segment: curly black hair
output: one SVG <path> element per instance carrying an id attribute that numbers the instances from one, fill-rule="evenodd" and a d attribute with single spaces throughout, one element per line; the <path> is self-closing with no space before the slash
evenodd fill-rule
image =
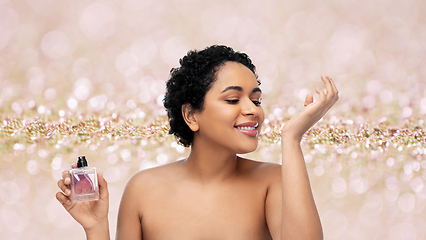
<path id="1" fill-rule="evenodd" d="M 235 51 L 230 47 L 219 45 L 213 45 L 200 51 L 194 50 L 188 52 L 186 56 L 179 60 L 180 67 L 170 69 L 171 76 L 166 85 L 167 89 L 163 101 L 165 107 L 168 115 L 170 126 L 169 134 L 174 134 L 183 146 L 188 147 L 191 145 L 193 138 L 193 132 L 186 123 L 183 118 L 181 109 L 184 104 L 190 104 L 194 110 L 203 111 L 204 99 L 206 94 L 212 86 L 216 79 L 216 74 L 220 68 L 228 61 L 237 62 L 242 64 L 252 71 L 257 78 L 256 69 L 251 60 L 247 54 Z M 261 81 L 257 80 L 259 86 Z"/>

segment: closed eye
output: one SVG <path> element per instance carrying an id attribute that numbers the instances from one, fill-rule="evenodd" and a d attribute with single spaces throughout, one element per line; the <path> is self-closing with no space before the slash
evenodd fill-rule
<path id="1" fill-rule="evenodd" d="M 261 105 L 261 101 L 253 101 L 255 100 L 251 101 L 257 106 L 260 106 Z"/>
<path id="2" fill-rule="evenodd" d="M 235 104 L 239 102 L 239 99 L 230 99 L 228 100 L 225 101 L 231 104 Z"/>

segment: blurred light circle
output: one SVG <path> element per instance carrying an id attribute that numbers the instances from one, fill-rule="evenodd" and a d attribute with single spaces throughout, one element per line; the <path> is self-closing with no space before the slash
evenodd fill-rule
<path id="1" fill-rule="evenodd" d="M 378 218 L 376 216 L 381 212 L 382 208 L 380 207 L 374 208 L 370 208 L 367 204 L 363 206 L 362 206 L 360 210 L 358 212 L 358 217 L 361 222 L 364 226 L 372 227 L 377 225 L 379 222 Z"/>
<path id="2" fill-rule="evenodd" d="M 130 76 L 132 75 L 139 69 L 138 66 L 139 65 L 138 60 L 132 53 L 127 52 L 123 52 L 116 58 L 115 65 L 117 70 L 124 76 Z"/>
<path id="3" fill-rule="evenodd" d="M 38 162 L 35 160 L 29 160 L 26 165 L 27 171 L 31 174 L 37 174 L 39 171 Z"/>
<path id="4" fill-rule="evenodd" d="M 278 117 L 282 117 L 283 113 L 283 110 L 280 108 L 276 108 L 273 110 L 273 114 Z"/>
<path id="5" fill-rule="evenodd" d="M 12 30 L 9 29 L 1 25 L 0 26 L 0 50 L 1 50 L 7 46 L 12 36 Z"/>
<path id="6" fill-rule="evenodd" d="M 144 150 L 140 149 L 139 148 L 137 155 L 138 153 L 138 157 L 143 158 L 146 156 L 146 152 Z"/>
<path id="7" fill-rule="evenodd" d="M 62 32 L 58 31 L 51 31 L 44 35 L 44 36 L 41 42 L 41 48 L 44 55 L 49 58 L 57 60 L 62 58 L 71 54 L 71 43 L 67 36 Z"/>
<path id="8" fill-rule="evenodd" d="M 42 105 L 37 108 L 37 112 L 42 115 L 46 113 L 46 107 Z"/>
<path id="9" fill-rule="evenodd" d="M 21 191 L 18 185 L 13 181 L 9 181 L 1 183 L 0 188 L 0 197 L 3 201 L 4 203 L 11 204 L 16 202 L 21 196 Z"/>
<path id="10" fill-rule="evenodd" d="M 323 224 L 324 232 L 324 236 L 328 239 L 340 239 L 340 238 L 347 228 L 348 224 L 347 218 L 344 214 L 337 210 L 330 210 L 321 215 L 321 219 Z"/>
<path id="11" fill-rule="evenodd" d="M 107 38 L 113 34 L 115 30 L 116 18 L 114 13 L 110 7 L 104 4 L 100 3 L 92 3 L 85 8 L 82 13 L 80 17 L 79 22 L 80 27 L 85 35 L 89 38 L 93 40 L 103 40 Z"/>
<path id="12" fill-rule="evenodd" d="M 114 164 L 118 161 L 118 157 L 117 154 L 113 153 L 112 153 L 108 155 L 107 159 L 108 163 L 113 164 Z"/>
<path id="13" fill-rule="evenodd" d="M 19 143 L 15 143 L 17 144 L 14 144 L 13 149 L 18 150 L 25 150 L 25 145 Z"/>
<path id="14" fill-rule="evenodd" d="M 21 206 L 17 206 L 14 204 L 5 204 L 0 212 L 3 220 L 3 222 L 6 226 L 8 228 L 12 231 L 18 233 L 23 231 L 26 229 L 30 222 L 30 216 L 28 207 L 20 205 Z"/>
<path id="15" fill-rule="evenodd" d="M 365 31 L 362 27 L 354 25 L 347 24 L 343 24 L 335 31 L 330 39 L 328 50 L 332 57 L 332 61 L 333 65 L 337 68 L 350 61 L 356 54 L 360 53 L 363 48 L 364 43 L 365 39 Z"/>
<path id="16" fill-rule="evenodd" d="M 47 219 L 55 226 L 59 228 L 64 228 L 74 223 L 73 218 L 69 217 L 69 213 L 66 211 L 64 211 L 62 204 L 59 203 L 56 198 L 54 198 L 49 201 L 44 203 L 41 207 L 44 211 L 43 212 L 43 217 Z"/>
<path id="17" fill-rule="evenodd" d="M 141 11 L 144 9 L 145 9 L 151 4 L 152 0 L 142 0 L 144 1 L 138 0 L 123 0 L 122 2 L 123 8 L 127 10 L 128 11 Z"/>
<path id="18" fill-rule="evenodd" d="M 38 155 L 42 158 L 45 158 L 49 156 L 50 151 L 46 149 L 41 149 L 38 151 Z"/>
<path id="19" fill-rule="evenodd" d="M 302 89 L 297 92 L 297 97 L 298 97 L 300 101 L 305 101 L 306 97 L 310 92 L 311 94 L 311 91 L 309 89 L 305 88 Z"/>
<path id="20" fill-rule="evenodd" d="M 373 80 L 368 82 L 366 87 L 368 92 L 371 94 L 375 94 L 379 93 L 382 88 L 382 87 L 380 82 L 376 80 Z"/>
<path id="21" fill-rule="evenodd" d="M 162 165 L 168 162 L 168 156 L 164 154 L 159 154 L 156 159 L 158 163 L 158 164 Z"/>
<path id="22" fill-rule="evenodd" d="M 386 180 L 386 187 L 391 190 L 397 189 L 398 187 L 398 179 L 395 177 L 388 177 Z"/>
<path id="23" fill-rule="evenodd" d="M 324 167 L 322 166 L 318 166 L 314 168 L 314 174 L 317 176 L 322 176 L 324 172 Z"/>
<path id="24" fill-rule="evenodd" d="M 21 114 L 23 109 L 22 108 L 18 102 L 13 102 L 11 106 L 12 110 L 17 114 Z"/>
<path id="25" fill-rule="evenodd" d="M 408 212 L 412 211 L 415 205 L 415 197 L 413 194 L 409 193 L 405 193 L 401 195 L 398 200 L 398 205 L 402 212 Z"/>
<path id="26" fill-rule="evenodd" d="M 86 58 L 80 58 L 76 60 L 75 60 L 73 64 L 72 69 L 73 74 L 77 76 L 78 77 L 87 77 L 90 71 L 91 65 L 91 61 Z"/>
<path id="27" fill-rule="evenodd" d="M 56 157 L 52 160 L 51 165 L 52 169 L 57 170 L 59 170 L 61 168 L 62 164 L 62 158 L 58 157 Z"/>
<path id="28" fill-rule="evenodd" d="M 120 171 L 120 168 L 116 167 L 110 167 L 106 169 L 104 175 L 105 173 L 105 178 L 107 179 L 109 183 L 113 183 L 119 181 L 121 179 L 122 175 Z"/>
<path id="29" fill-rule="evenodd" d="M 45 98 L 48 100 L 52 101 L 56 99 L 57 93 L 56 89 L 54 88 L 48 88 L 44 93 Z"/>
<path id="30" fill-rule="evenodd" d="M 28 89 L 31 93 L 35 95 L 39 95 L 43 93 L 44 88 L 45 78 L 46 77 L 44 72 L 41 68 L 37 67 L 33 67 L 27 70 L 26 78 L 28 79 L 28 86 L 27 84 Z"/>
<path id="31" fill-rule="evenodd" d="M 349 183 L 349 189 L 351 193 L 351 194 L 356 195 L 364 193 L 367 189 L 368 188 L 368 184 L 364 179 L 360 178 L 354 178 L 356 179 L 352 179 Z"/>
<path id="32" fill-rule="evenodd" d="M 126 106 L 130 109 L 134 110 L 137 106 L 135 102 L 133 100 L 129 100 L 126 102 Z"/>
<path id="33" fill-rule="evenodd" d="M 86 78 L 80 78 L 74 83 L 73 92 L 74 96 L 79 100 L 85 101 L 90 95 L 92 87 L 92 84 L 90 80 Z"/>
<path id="34" fill-rule="evenodd" d="M 420 108 L 421 114 L 426 114 L 426 97 L 425 97 L 421 99 L 420 102 Z"/>
<path id="35" fill-rule="evenodd" d="M 184 153 L 186 149 L 185 147 L 181 145 L 177 145 L 176 148 L 177 152 L 182 153 Z"/>
<path id="36" fill-rule="evenodd" d="M 389 227 L 389 237 L 386 239 L 391 240 L 414 240 L 418 239 L 417 236 L 417 230 L 412 224 L 404 222 L 402 223 L 397 224 L 399 225 Z"/>
<path id="37" fill-rule="evenodd" d="M 159 106 L 163 106 L 163 104 L 164 94 L 162 94 L 158 96 L 156 100 L 157 105 Z"/>
<path id="38" fill-rule="evenodd" d="M 123 149 L 120 153 L 120 155 L 124 161 L 130 161 L 132 159 L 132 155 L 130 150 L 126 149 Z"/>
<path id="39" fill-rule="evenodd" d="M 385 90 L 380 91 L 380 101 L 383 103 L 390 103 L 393 99 L 393 95 L 391 91 L 385 89 Z"/>
<path id="40" fill-rule="evenodd" d="M 394 162 L 394 159 L 393 158 L 389 158 L 386 160 L 386 164 L 390 167 L 393 166 Z"/>
<path id="41" fill-rule="evenodd" d="M 0 105 L 2 101 L 6 101 L 11 99 L 14 95 L 14 93 L 13 88 L 9 87 L 6 87 L 2 89 L 1 88 L 0 93 L 2 97 L 0 99 Z"/>
<path id="42" fill-rule="evenodd" d="M 204 10 L 201 20 L 202 29 L 205 35 L 211 39 L 214 39 L 215 41 L 222 42 L 230 39 L 238 28 L 240 21 L 239 17 L 236 13 L 230 6 L 226 6 L 225 2 L 222 4 L 218 4 Z"/>
<path id="43" fill-rule="evenodd" d="M 140 102 L 145 104 L 149 102 L 151 100 L 151 96 L 149 92 L 147 91 L 143 92 L 142 91 L 139 95 L 139 97 L 138 97 Z"/>
<path id="44" fill-rule="evenodd" d="M 149 65 L 154 59 L 157 54 L 158 50 L 157 49 L 157 43 L 151 39 L 149 38 L 145 38 L 143 39 L 137 41 L 137 42 L 130 46 L 129 51 L 131 54 L 137 58 L 137 62 L 141 65 Z"/>
<path id="45" fill-rule="evenodd" d="M 70 98 L 67 100 L 67 104 L 68 108 L 72 109 L 76 109 L 78 105 L 78 101 L 74 98 Z"/>
<path id="46" fill-rule="evenodd" d="M 17 12 L 11 8 L 0 6 L 0 51 L 7 46 L 9 42 L 13 35 L 13 32 L 16 26 L 18 25 L 19 21 L 19 16 Z"/>
<path id="47" fill-rule="evenodd" d="M 404 118 L 408 118 L 412 115 L 413 111 L 410 107 L 404 107 L 402 110 L 402 117 Z"/>
<path id="48" fill-rule="evenodd" d="M 365 205 L 372 209 L 376 208 L 382 203 L 382 199 L 383 199 L 382 195 L 380 191 L 372 190 L 374 191 L 369 191 L 366 196 L 365 201 Z"/>
<path id="49" fill-rule="evenodd" d="M 176 36 L 168 39 L 162 44 L 160 49 L 160 53 L 162 60 L 170 66 L 176 67 L 179 63 L 179 59 L 186 54 L 189 48 L 187 44 L 185 39 L 182 37 Z"/>
<path id="50" fill-rule="evenodd" d="M 394 202 L 398 199 L 399 195 L 399 188 L 395 188 L 397 189 L 385 189 L 383 190 L 384 194 L 384 198 L 388 201 L 390 202 Z"/>
<path id="51" fill-rule="evenodd" d="M 309 19 L 309 15 L 307 12 L 301 11 L 296 12 L 296 10 L 286 21 L 284 26 L 284 30 L 286 37 L 290 40 L 294 42 L 300 41 L 304 36 L 305 32 L 304 26 L 306 25 L 306 20 Z"/>
<path id="52" fill-rule="evenodd" d="M 335 193 L 340 193 L 345 191 L 346 189 L 346 182 L 343 178 L 339 177 L 339 178 L 334 179 L 332 183 L 332 187 L 333 191 L 337 192 Z"/>
<path id="53" fill-rule="evenodd" d="M 413 190 L 413 191 L 418 192 L 420 192 L 424 187 L 424 179 L 421 177 L 418 177 L 414 178 L 414 179 L 410 181 L 410 185 Z"/>
<path id="54" fill-rule="evenodd" d="M 362 104 L 365 109 L 370 109 L 374 107 L 376 102 L 375 98 L 373 97 L 374 96 L 368 95 L 362 98 Z"/>
<path id="55" fill-rule="evenodd" d="M 296 109 L 293 107 L 289 107 L 287 110 L 288 114 L 292 116 L 293 115 L 296 113 Z"/>

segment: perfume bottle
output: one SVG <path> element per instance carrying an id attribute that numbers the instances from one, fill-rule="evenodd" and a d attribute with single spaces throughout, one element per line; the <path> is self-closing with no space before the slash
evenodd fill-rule
<path id="1" fill-rule="evenodd" d="M 77 168 L 75 168 L 70 170 L 71 188 L 71 196 L 70 198 L 72 202 L 89 201 L 99 200 L 99 191 L 97 177 L 96 168 L 92 167 L 88 167 L 87 161 L 85 156 L 78 157 Z"/>

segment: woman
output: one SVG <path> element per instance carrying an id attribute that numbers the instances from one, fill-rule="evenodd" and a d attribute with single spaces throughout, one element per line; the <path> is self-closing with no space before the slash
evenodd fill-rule
<path id="1" fill-rule="evenodd" d="M 184 146 L 191 146 L 191 152 L 187 159 L 137 173 L 129 181 L 123 194 L 119 210 L 116 238 L 129 240 L 140 239 L 322 239 L 322 228 L 311 190 L 306 168 L 300 145 L 301 138 L 307 130 L 326 114 L 338 99 L 338 92 L 332 80 L 324 75 L 320 76 L 328 93 L 316 88 L 319 98 L 314 104 L 312 93 L 306 97 L 304 110 L 287 122 L 282 129 L 282 165 L 254 161 L 242 158 L 236 155 L 254 151 L 258 144 L 258 137 L 264 118 L 264 113 L 260 103 L 262 94 L 254 66 L 246 54 L 236 52 L 228 47 L 215 45 L 200 51 L 191 51 L 180 61 L 181 67 L 171 70 L 171 77 L 167 84 L 167 91 L 164 100 L 170 123 L 170 133 L 175 135 Z M 108 216 L 108 194 L 107 183 L 99 173 L 100 201 L 74 203 L 69 201 L 70 192 L 69 188 L 70 180 L 68 171 L 63 171 L 63 178 L 58 183 L 61 190 L 56 196 L 66 209 L 84 228 L 88 239 L 109 239 Z"/>

